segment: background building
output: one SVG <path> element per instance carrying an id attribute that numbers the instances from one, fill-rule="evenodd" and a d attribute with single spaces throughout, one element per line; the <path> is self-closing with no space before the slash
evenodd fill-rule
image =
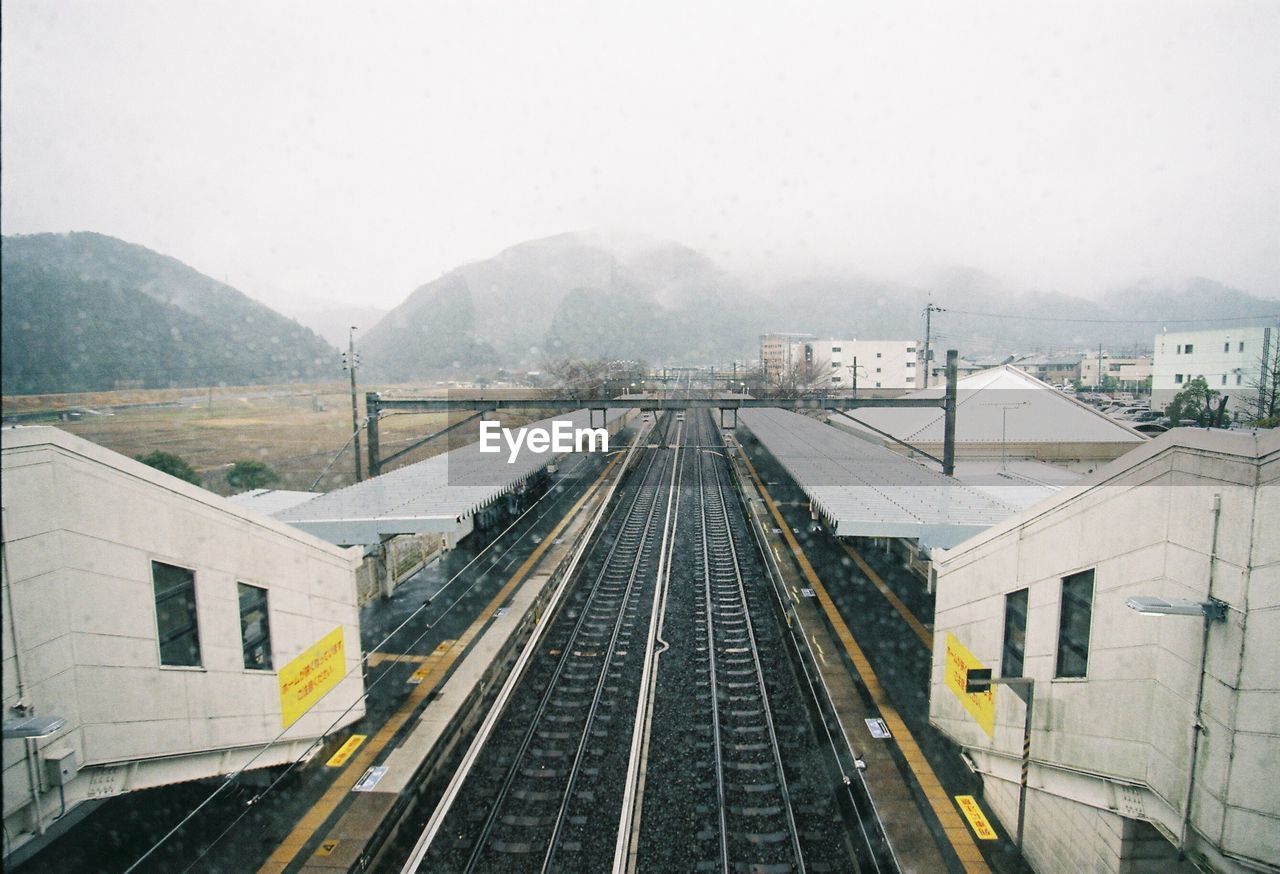
<path id="1" fill-rule="evenodd" d="M 35 741 L 3 740 L 3 807 L 6 862 L 35 849 L 52 824 L 70 825 L 94 800 L 146 788 L 292 761 L 305 753 L 315 739 L 364 715 L 355 575 L 361 550 L 344 550 L 56 428 L 30 427 L 3 431 L 3 705 L 7 736 L 12 719 L 59 716 L 66 724 L 50 736 Z"/>
<path id="2" fill-rule="evenodd" d="M 1002 463 L 1017 459 L 1042 461 L 1085 474 L 1135 448 L 1148 439 L 1127 424 L 1112 418 L 1012 366 L 1005 365 L 958 379 L 955 449 L 957 461 L 988 460 Z M 885 433 L 940 458 L 943 454 L 945 419 L 942 409 L 926 408 L 872 408 L 855 410 L 852 414 L 862 426 L 843 416 L 830 416 L 831 424 L 905 452 L 900 444 L 884 438 Z M 944 382 L 907 396 L 941 398 L 945 392 Z"/>
<path id="3" fill-rule="evenodd" d="M 767 381 L 776 382 L 789 373 L 808 371 L 804 376 L 816 387 L 835 389 L 850 389 L 856 384 L 859 389 L 913 389 L 917 387 L 917 373 L 922 371 L 918 361 L 917 342 L 910 340 L 881 341 L 820 339 L 804 334 L 768 334 L 761 337 L 760 357 Z"/>
<path id="4" fill-rule="evenodd" d="M 962 748 L 984 782 L 984 797 L 1011 834 L 1017 827 L 1025 706 L 1008 686 L 997 686 L 994 695 L 963 693 L 965 669 L 988 666 L 997 677 L 1034 680 L 1024 853 L 1039 872 L 1194 870 L 1178 861 L 1178 846 L 1184 843 L 1188 859 L 1218 871 L 1275 871 L 1280 857 L 1280 792 L 1275 789 L 1280 748 L 1280 538 L 1280 433 L 1247 434 L 1177 428 L 1100 470 L 1093 477 L 935 557 L 937 588 L 930 721 Z M 1125 605 L 1135 595 L 1225 604 L 1225 620 L 1208 622 L 1200 615 L 1143 615 Z"/>
<path id="5" fill-rule="evenodd" d="M 1151 386 L 1153 360 L 1151 356 L 1119 356 L 1104 352 L 1100 357 L 1096 355 L 1085 355 L 1079 363 L 1079 379 L 1082 386 L 1091 388 L 1100 386 L 1099 373 L 1105 379 L 1114 380 L 1116 389 L 1131 392 L 1141 392 L 1149 390 Z"/>
<path id="6" fill-rule="evenodd" d="M 1210 388 L 1229 397 L 1228 412 L 1241 412 L 1246 402 L 1257 395 L 1257 386 L 1263 379 L 1264 363 L 1274 358 L 1277 329 L 1269 327 L 1248 327 L 1204 331 L 1163 333 L 1155 337 L 1155 350 L 1152 371 L 1152 409 L 1162 409 L 1192 378 L 1203 377 Z"/>

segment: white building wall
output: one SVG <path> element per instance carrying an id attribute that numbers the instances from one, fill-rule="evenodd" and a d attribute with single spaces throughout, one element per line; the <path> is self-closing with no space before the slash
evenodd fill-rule
<path id="1" fill-rule="evenodd" d="M 852 369 L 856 364 L 858 389 L 914 389 L 923 386 L 923 372 L 917 361 L 917 342 L 911 340 L 871 341 L 847 339 L 817 339 L 807 335 L 789 334 L 771 334 L 761 336 L 761 360 L 768 372 L 775 373 L 811 360 L 815 368 L 827 375 L 827 382 L 831 388 L 849 388 L 853 386 Z"/>
<path id="2" fill-rule="evenodd" d="M 947 634 L 953 634 L 999 677 L 1006 593 L 1029 588 L 1024 675 L 1036 679 L 1031 788 L 1106 815 L 1152 821 L 1167 835 L 1177 835 L 1186 794 L 1196 687 L 1200 667 L 1202 622 L 1194 617 L 1145 617 L 1123 606 L 1128 597 L 1139 594 L 1201 599 L 1208 598 L 1216 497 L 1221 506 L 1212 594 L 1232 606 L 1229 618 L 1210 629 L 1200 747 L 1191 817 L 1200 851 L 1228 871 L 1235 865 L 1228 856 L 1255 862 L 1280 859 L 1280 791 L 1276 790 L 1274 761 L 1280 760 L 1280 678 L 1275 673 L 1280 626 L 1280 537 L 1280 487 L 1276 484 L 1280 435 L 1270 434 L 1265 463 L 1230 453 L 1229 446 L 1252 444 L 1251 437 L 1177 430 L 1098 473 L 1094 488 L 1065 490 L 1072 497 L 1052 499 L 1042 513 L 1033 509 L 947 553 L 938 561 L 935 646 L 930 721 L 971 752 L 993 797 L 993 808 L 1009 830 L 1014 828 L 1024 706 L 1008 689 L 997 689 L 995 738 L 989 740 L 943 681 Z M 1087 679 L 1054 679 L 1062 577 L 1091 567 L 1096 572 Z M 1038 829 L 1028 816 L 1027 853 L 1043 871 L 1122 870 L 1050 864 L 1063 841 L 1056 812 Z"/>
<path id="3" fill-rule="evenodd" d="M 7 717 L 19 700 L 18 671 L 22 670 L 23 698 L 42 715 L 64 716 L 68 726 L 40 747 L 71 747 L 82 770 L 65 792 L 69 805 L 89 797 L 232 771 L 283 731 L 277 670 L 339 626 L 344 630 L 346 679 L 284 733 L 283 742 L 256 761 L 255 766 L 277 764 L 298 755 L 312 739 L 363 716 L 359 629 L 355 583 L 360 549 L 343 550 L 234 505 L 210 493 L 53 428 L 23 428 L 4 432 L 4 599 L 3 702 Z M 160 666 L 151 565 L 153 559 L 194 570 L 201 667 Z M 237 586 L 238 581 L 267 588 L 273 671 L 244 668 Z M 31 797 L 21 741 L 4 741 L 4 816 L 12 837 L 29 826 Z M 41 794 L 56 813 L 58 792 Z"/>
<path id="4" fill-rule="evenodd" d="M 1240 400 L 1257 392 L 1252 386 L 1260 377 L 1264 352 L 1280 339 L 1274 328 L 1255 327 L 1203 331 L 1162 333 L 1156 336 L 1152 375 L 1152 407 L 1161 410 L 1193 377 L 1204 376 L 1209 388 L 1234 398 L 1227 407 L 1229 411 L 1240 409 Z"/>

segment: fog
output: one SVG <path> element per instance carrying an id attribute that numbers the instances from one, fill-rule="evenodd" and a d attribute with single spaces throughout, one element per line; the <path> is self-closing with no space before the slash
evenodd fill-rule
<path id="1" fill-rule="evenodd" d="M 583 228 L 642 234 L 684 242 L 747 276 L 770 278 L 848 271 L 922 284 L 954 265 L 986 271 L 1016 286 L 1091 295 L 1142 276 L 1204 275 L 1259 295 L 1280 296 L 1280 100 L 1280 5 L 1258 2 L 813 4 L 651 3 L 347 4 L 216 2 L 12 2 L 3 6 L 3 233 L 94 229 L 169 254 L 284 311 L 318 300 L 389 307 L 443 272 L 525 240 Z"/>

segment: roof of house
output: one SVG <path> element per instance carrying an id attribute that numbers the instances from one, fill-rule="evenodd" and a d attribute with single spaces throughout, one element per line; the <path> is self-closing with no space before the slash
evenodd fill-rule
<path id="1" fill-rule="evenodd" d="M 1110 418 L 1011 365 L 1004 365 L 958 379 L 956 444 L 1089 443 L 1141 443 L 1147 438 L 1128 425 Z M 909 443 L 942 443 L 944 434 L 944 412 L 937 408 L 873 408 L 855 410 L 852 414 L 855 418 Z M 907 398 L 941 398 L 945 393 L 944 385 L 907 394 Z"/>

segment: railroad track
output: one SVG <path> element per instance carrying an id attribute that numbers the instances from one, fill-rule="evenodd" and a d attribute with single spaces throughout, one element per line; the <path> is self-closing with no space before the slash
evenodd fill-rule
<path id="1" fill-rule="evenodd" d="M 424 861 L 423 870 L 506 871 L 600 870 L 590 859 L 607 851 L 594 846 L 592 836 L 604 835 L 611 856 L 616 818 L 602 817 L 602 795 L 612 787 L 620 797 L 621 782 L 609 778 L 621 745 L 612 741 L 630 730 L 642 658 L 631 650 L 634 631 L 649 623 L 649 606 L 658 572 L 677 467 L 677 450 L 649 449 L 620 508 L 605 527 L 596 552 L 604 553 L 586 566 L 590 584 L 577 587 L 545 641 L 544 657 L 533 661 L 483 758 L 463 789 L 467 797 L 453 807 Z M 659 444 L 666 445 L 678 430 L 669 419 L 658 426 Z"/>
<path id="2" fill-rule="evenodd" d="M 837 799 L 839 778 L 822 756 L 777 613 L 776 594 L 739 504 L 719 431 L 707 411 L 663 417 L 584 561 L 584 567 L 433 838 L 417 871 L 707 871 L 768 873 L 858 870 L 859 858 Z"/>
<path id="3" fill-rule="evenodd" d="M 702 447 L 687 458 L 686 523 L 674 563 L 661 637 L 671 648 L 663 653 L 648 760 L 661 760 L 664 778 L 646 780 L 634 868 L 641 871 L 685 870 L 770 872 L 857 870 L 858 864 L 833 793 L 834 780 L 816 748 L 802 693 L 788 658 L 771 599 L 775 596 L 734 492 L 718 431 L 706 415 L 691 423 L 689 441 Z"/>

